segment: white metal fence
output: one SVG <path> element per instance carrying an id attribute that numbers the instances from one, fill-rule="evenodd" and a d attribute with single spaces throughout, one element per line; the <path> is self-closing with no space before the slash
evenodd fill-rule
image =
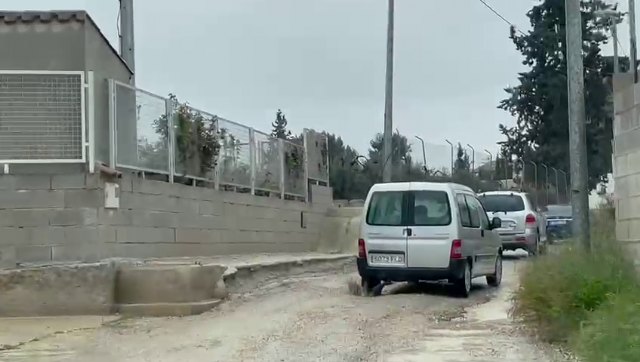
<path id="1" fill-rule="evenodd" d="M 0 71 L 0 164 L 31 163 L 66 163 L 85 162 L 87 158 L 87 149 L 86 114 L 85 105 L 86 93 L 89 88 L 85 86 L 85 73 L 81 71 Z"/>
<path id="2" fill-rule="evenodd" d="M 110 162 L 113 167 L 129 169 L 164 175 L 172 182 L 179 178 L 183 181 L 199 181 L 210 182 L 220 189 L 234 188 L 241 191 L 245 190 L 253 194 L 260 193 L 278 194 L 282 197 L 307 198 L 307 159 L 309 152 L 305 151 L 303 143 L 307 136 L 299 140 L 280 140 L 240 124 L 178 102 L 175 98 L 165 98 L 110 79 L 109 85 L 110 103 L 110 139 L 111 149 Z M 328 172 L 325 177 L 328 183 Z"/>

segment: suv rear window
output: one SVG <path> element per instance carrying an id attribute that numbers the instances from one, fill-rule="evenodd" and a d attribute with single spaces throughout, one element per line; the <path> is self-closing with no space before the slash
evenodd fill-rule
<path id="1" fill-rule="evenodd" d="M 390 192 L 377 192 L 373 193 L 367 212 L 366 222 L 370 225 L 385 226 L 402 226 L 403 194 L 405 193 L 401 191 L 395 192 L 388 191 Z"/>
<path id="2" fill-rule="evenodd" d="M 523 200 L 521 196 L 513 194 L 515 195 L 481 195 L 479 199 L 486 211 L 491 212 L 511 212 L 522 211 L 526 208 Z"/>

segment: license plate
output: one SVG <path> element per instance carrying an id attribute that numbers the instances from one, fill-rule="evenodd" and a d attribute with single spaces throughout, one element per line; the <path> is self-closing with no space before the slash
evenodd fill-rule
<path id="1" fill-rule="evenodd" d="M 405 256 L 401 254 L 370 254 L 370 261 L 374 264 L 379 264 L 400 265 L 404 265 L 405 261 Z"/>
<path id="2" fill-rule="evenodd" d="M 549 221 L 549 225 L 564 225 L 568 222 L 565 220 L 551 220 L 553 221 Z"/>

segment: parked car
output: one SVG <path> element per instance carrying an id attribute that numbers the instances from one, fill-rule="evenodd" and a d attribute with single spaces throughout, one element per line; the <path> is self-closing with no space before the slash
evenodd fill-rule
<path id="1" fill-rule="evenodd" d="M 546 241 L 546 223 L 545 216 L 537 206 L 529 194 L 521 192 L 503 191 L 496 191 L 483 193 L 478 195 L 479 200 L 487 211 L 489 218 L 496 217 L 500 217 L 502 221 L 502 227 L 496 230 L 500 236 L 504 250 L 512 250 L 523 249 L 527 251 L 532 255 L 536 255 L 540 252 L 540 244 Z"/>
<path id="2" fill-rule="evenodd" d="M 364 204 L 358 251 L 357 265 L 363 288 L 368 294 L 381 289 L 376 287 L 386 282 L 449 281 L 461 296 L 467 297 L 471 289 L 471 279 L 485 276 L 489 285 L 498 286 L 502 278 L 502 246 L 499 236 L 494 230 L 501 226 L 500 217 L 490 220 L 474 192 L 468 187 L 456 184 L 412 182 L 377 184 L 371 188 Z"/>
<path id="3" fill-rule="evenodd" d="M 572 237 L 572 209 L 571 205 L 548 205 L 545 213 L 546 221 L 546 228 L 548 237 L 552 240 L 565 239 Z"/>

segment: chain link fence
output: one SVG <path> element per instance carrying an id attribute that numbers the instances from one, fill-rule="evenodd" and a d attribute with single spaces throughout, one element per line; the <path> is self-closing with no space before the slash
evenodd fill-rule
<path id="1" fill-rule="evenodd" d="M 203 181 L 213 183 L 218 189 L 234 189 L 241 192 L 276 194 L 281 197 L 307 198 L 307 153 L 302 140 L 280 140 L 248 127 L 179 102 L 175 97 L 166 98 L 111 80 L 110 87 L 113 93 L 110 98 L 111 104 L 111 143 L 114 147 L 113 163 L 115 167 L 168 176 L 170 182 L 190 182 Z M 314 150 L 326 149 L 320 142 Z M 328 181 L 328 169 L 325 175 L 319 174 Z M 325 155 L 313 156 L 320 161 Z"/>
<path id="2" fill-rule="evenodd" d="M 45 162 L 49 163 L 82 162 L 86 159 L 85 142 L 85 97 L 83 72 L 24 72 L 2 71 L 0 75 L 0 163 Z"/>

